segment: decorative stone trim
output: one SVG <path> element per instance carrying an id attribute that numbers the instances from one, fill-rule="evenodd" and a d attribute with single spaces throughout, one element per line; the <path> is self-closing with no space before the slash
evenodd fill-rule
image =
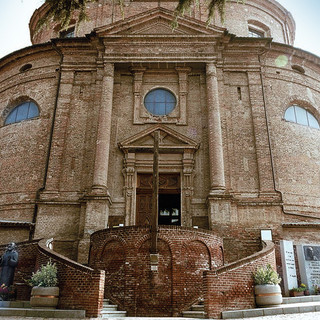
<path id="1" fill-rule="evenodd" d="M 161 85 L 156 82 L 150 82 L 149 75 L 156 71 L 143 67 L 132 67 L 131 71 L 133 75 L 133 84 L 134 104 L 133 108 L 134 112 L 133 119 L 133 124 L 158 123 L 173 123 L 179 125 L 187 125 L 187 104 L 188 82 L 188 74 L 192 69 L 188 67 L 178 67 L 174 69 L 170 69 L 166 72 L 161 72 L 160 77 L 170 77 L 171 81 L 167 83 L 164 79 L 161 83 L 165 83 L 165 85 Z M 147 93 L 156 88 L 164 88 L 169 90 L 176 96 L 177 104 L 174 110 L 169 115 L 159 116 L 150 114 L 146 109 L 144 105 L 144 97 Z M 175 81 L 174 78 L 178 78 Z"/>

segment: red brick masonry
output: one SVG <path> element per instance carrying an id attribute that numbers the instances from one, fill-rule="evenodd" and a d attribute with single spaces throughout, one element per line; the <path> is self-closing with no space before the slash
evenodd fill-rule
<path id="1" fill-rule="evenodd" d="M 98 317 L 101 311 L 104 296 L 119 304 L 120 308 L 127 311 L 129 315 L 167 316 L 180 314 L 200 298 L 204 299 L 207 318 L 218 318 L 224 310 L 249 308 L 254 306 L 253 283 L 252 273 L 260 266 L 270 264 L 275 267 L 275 253 L 273 243 L 268 243 L 263 250 L 248 257 L 223 266 L 223 259 L 222 240 L 211 231 L 180 227 L 167 227 L 159 227 L 158 247 L 159 251 L 158 271 L 151 271 L 149 248 L 150 231 L 148 227 L 130 227 L 101 230 L 92 235 L 90 259 L 90 264 L 94 269 L 79 264 L 49 249 L 48 245 L 52 240 L 37 240 L 18 244 L 19 256 L 19 262 L 15 276 L 15 284 L 18 288 L 18 299 L 27 301 L 30 297 L 30 289 L 22 283 L 42 264 L 46 264 L 49 259 L 57 264 L 60 292 L 59 309 L 85 309 L 87 317 Z M 0 246 L 0 253 L 4 252 L 5 246 Z"/>
<path id="2" fill-rule="evenodd" d="M 258 267 L 270 264 L 274 269 L 276 268 L 275 251 L 274 244 L 271 242 L 265 246 L 263 250 L 256 253 L 248 257 L 226 265 L 222 267 L 219 267 L 214 270 L 204 272 L 204 290 L 205 294 L 204 298 L 205 306 L 205 310 L 208 318 L 219 318 L 222 311 L 231 310 L 251 308 L 255 306 L 253 287 L 253 272 L 255 272 Z"/>
<path id="3" fill-rule="evenodd" d="M 19 262 L 16 270 L 14 282 L 18 289 L 18 300 L 30 300 L 30 289 L 24 283 L 24 279 L 30 278 L 32 274 L 40 265 L 45 264 L 50 260 L 56 264 L 58 269 L 58 274 L 60 293 L 58 309 L 73 309 L 86 310 L 86 317 L 98 317 L 102 308 L 104 287 L 104 271 L 93 270 L 54 252 L 47 247 L 51 240 L 35 240 L 37 241 L 18 243 L 19 258 Z M 5 251 L 5 246 L 1 246 L 0 251 L 1 255 Z"/>

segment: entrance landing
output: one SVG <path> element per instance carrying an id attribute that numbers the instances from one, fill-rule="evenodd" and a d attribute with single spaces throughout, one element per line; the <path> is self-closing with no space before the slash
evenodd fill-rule
<path id="1" fill-rule="evenodd" d="M 222 312 L 222 319 L 241 319 L 246 318 L 266 316 L 277 315 L 284 315 L 304 313 L 316 312 L 320 311 L 320 296 L 304 296 L 306 297 L 283 298 L 283 304 L 279 306 L 273 307 L 263 308 L 259 308 L 242 310 L 226 311 Z"/>

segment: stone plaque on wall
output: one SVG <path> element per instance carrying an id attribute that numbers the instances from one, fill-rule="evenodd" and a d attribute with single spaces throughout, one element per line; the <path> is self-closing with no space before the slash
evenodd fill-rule
<path id="1" fill-rule="evenodd" d="M 307 244 L 305 245 L 301 245 L 297 246 L 298 261 L 299 265 L 301 279 L 302 283 L 307 285 L 311 293 L 314 293 L 314 285 L 320 286 L 320 245 L 312 244 Z"/>
<path id="2" fill-rule="evenodd" d="M 289 294 L 289 290 L 293 288 L 298 286 L 297 281 L 297 277 L 295 261 L 293 246 L 293 245 L 292 241 L 282 240 L 280 242 L 281 258 L 283 274 L 283 280 L 285 292 L 285 295 L 288 296 Z"/>

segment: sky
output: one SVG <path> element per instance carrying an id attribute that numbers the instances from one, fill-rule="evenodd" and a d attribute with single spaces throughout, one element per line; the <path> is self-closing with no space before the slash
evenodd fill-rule
<path id="1" fill-rule="evenodd" d="M 34 10 L 43 4 L 43 0 L 0 0 L 0 58 L 14 51 L 31 45 L 28 24 Z M 319 34 L 320 28 L 320 0 L 278 0 L 278 2 L 291 12 L 296 22 L 296 38 L 294 46 L 310 52 L 319 56 L 320 58 L 320 38 Z"/>

